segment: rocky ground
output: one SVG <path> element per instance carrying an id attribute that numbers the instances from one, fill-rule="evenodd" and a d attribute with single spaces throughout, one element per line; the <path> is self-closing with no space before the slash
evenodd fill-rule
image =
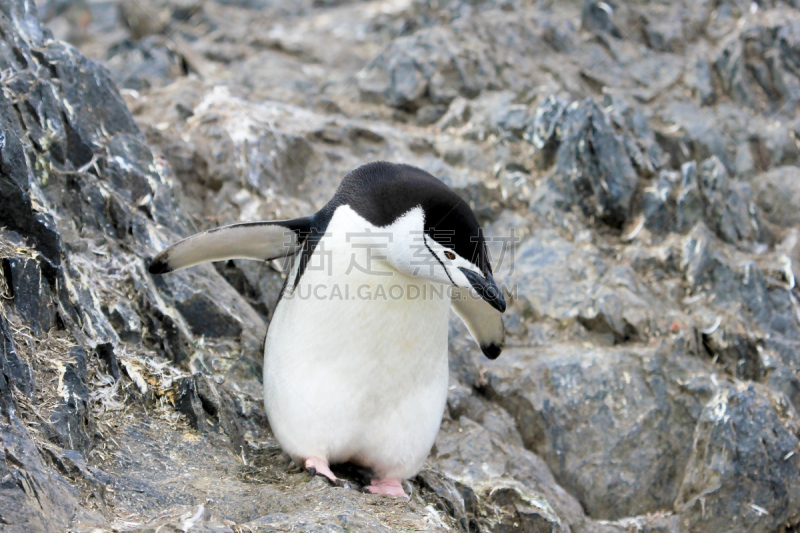
<path id="1" fill-rule="evenodd" d="M 79 0 L 0 2 L 0 347 L 0 528 L 4 531 L 446 531 L 615 533 L 628 532 L 795 532 L 800 530 L 800 296 L 795 280 L 800 274 L 800 5 L 794 0 L 469 1 Z M 237 260 L 154 278 L 145 273 L 150 257 L 177 238 L 224 223 L 308 215 L 323 205 L 347 170 L 372 160 L 403 161 L 433 172 L 471 202 L 492 240 L 498 280 L 509 288 L 508 347 L 497 361 L 486 360 L 456 318 L 451 325 L 451 388 L 442 428 L 425 469 L 409 482 L 410 502 L 332 486 L 292 466 L 273 439 L 262 406 L 260 349 L 286 266 Z M 341 472 L 358 484 L 358 471 Z M 500 256 L 510 241 L 514 255 Z"/>

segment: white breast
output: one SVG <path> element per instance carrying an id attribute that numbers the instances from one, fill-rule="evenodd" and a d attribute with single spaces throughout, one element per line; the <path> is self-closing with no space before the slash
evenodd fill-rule
<path id="1" fill-rule="evenodd" d="M 319 457 L 333 463 L 351 461 L 373 468 L 380 477 L 410 477 L 419 470 L 433 443 L 440 424 L 448 389 L 447 338 L 450 301 L 444 287 L 398 273 L 379 260 L 369 261 L 368 254 L 379 255 L 379 250 L 357 247 L 367 241 L 380 244 L 389 232 L 406 230 L 402 228 L 375 228 L 346 205 L 338 208 L 295 290 L 284 295 L 271 321 L 265 348 L 264 371 L 265 405 L 272 429 L 284 450 L 297 459 Z M 384 276 L 365 273 L 358 269 L 369 267 L 392 275 Z M 364 235 L 368 227 L 373 235 Z"/>

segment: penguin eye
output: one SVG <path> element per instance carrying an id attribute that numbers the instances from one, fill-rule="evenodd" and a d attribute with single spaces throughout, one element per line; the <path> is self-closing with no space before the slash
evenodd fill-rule
<path id="1" fill-rule="evenodd" d="M 455 254 L 449 251 L 445 251 L 444 253 L 447 258 L 451 260 L 453 260 L 456 258 Z"/>

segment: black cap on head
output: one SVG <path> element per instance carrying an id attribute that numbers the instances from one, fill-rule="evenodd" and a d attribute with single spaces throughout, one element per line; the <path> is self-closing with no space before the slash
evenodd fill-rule
<path id="1" fill-rule="evenodd" d="M 472 210 L 466 202 L 445 184 L 424 170 L 408 165 L 383 162 L 374 162 L 360 167 L 346 175 L 333 198 L 324 209 L 332 213 L 338 206 L 346 204 L 371 223 L 380 227 L 389 225 L 413 208 L 421 206 L 425 215 L 425 232 L 441 245 L 453 250 L 459 255 L 477 265 L 485 276 L 491 273 L 483 232 Z"/>

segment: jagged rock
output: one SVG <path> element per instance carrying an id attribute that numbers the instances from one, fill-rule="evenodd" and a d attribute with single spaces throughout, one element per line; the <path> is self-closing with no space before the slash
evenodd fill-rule
<path id="1" fill-rule="evenodd" d="M 767 219 L 774 224 L 783 227 L 795 226 L 800 224 L 800 215 L 796 207 L 800 202 L 800 170 L 794 166 L 787 166 L 774 169 L 758 178 L 757 182 L 757 201 Z"/>
<path id="2" fill-rule="evenodd" d="M 182 380 L 178 387 L 178 392 L 175 402 L 176 409 L 186 415 L 190 424 L 195 428 L 205 432 L 211 429 L 224 431 L 229 438 L 234 451 L 238 454 L 244 454 L 246 450 L 245 432 L 232 397 L 226 390 L 220 388 L 208 377 L 198 373 Z"/>
<path id="3" fill-rule="evenodd" d="M 90 411 L 89 396 L 87 385 L 87 355 L 84 349 L 80 347 L 75 347 L 69 353 L 71 361 L 57 370 L 61 373 L 58 378 L 59 384 L 60 403 L 53 413 L 49 427 L 52 432 L 50 439 L 66 449 L 77 450 L 85 454 L 89 452 L 93 444 L 94 430 L 94 421 Z"/>
<path id="4" fill-rule="evenodd" d="M 773 270 L 741 256 L 738 252 L 712 238 L 700 225 L 683 243 L 684 255 L 681 260 L 688 280 L 699 289 L 704 288 L 714 295 L 714 307 L 731 315 L 741 315 L 750 325 L 759 327 L 762 331 L 792 338 L 800 337 L 800 322 L 796 318 L 794 299 L 786 283 L 786 277 L 791 275 L 784 260 Z"/>
<path id="5" fill-rule="evenodd" d="M 142 327 L 141 320 L 138 313 L 128 301 L 124 300 L 119 300 L 103 310 L 122 341 L 137 343 L 142 341 Z"/>
<path id="6" fill-rule="evenodd" d="M 474 502 L 475 496 L 471 489 L 434 471 L 422 470 L 417 477 L 422 487 L 426 488 L 434 492 L 444 503 L 446 511 L 458 521 L 464 531 L 469 531 L 470 527 L 468 520 L 466 511 L 467 505 L 473 506 L 472 512 L 474 513 Z M 464 496 L 465 492 L 467 495 L 466 499 Z"/>
<path id="7" fill-rule="evenodd" d="M 713 157 L 700 164 L 698 182 L 704 204 L 706 222 L 711 228 L 715 229 L 718 235 L 728 242 L 752 241 L 758 239 L 761 235 L 759 224 L 754 212 L 754 206 L 748 201 L 752 193 L 730 180 L 727 171 L 719 159 Z"/>
<path id="8" fill-rule="evenodd" d="M 666 234 L 673 228 L 675 221 L 674 213 L 675 209 L 672 204 L 675 200 L 671 196 L 674 185 L 680 177 L 673 172 L 662 171 L 654 181 L 642 191 L 641 206 L 642 213 L 645 218 L 645 226 L 655 234 L 660 235 Z"/>
<path id="9" fill-rule="evenodd" d="M 104 369 L 108 375 L 110 375 L 114 380 L 118 380 L 120 377 L 120 368 L 114 345 L 111 343 L 107 342 L 96 345 L 96 355 L 104 364 Z"/>
<path id="10" fill-rule="evenodd" d="M 528 108 L 525 104 L 514 103 L 515 95 L 510 92 L 500 92 L 498 93 L 489 93 L 474 101 L 472 105 L 473 120 L 485 121 L 490 132 L 501 135 L 509 133 L 520 138 L 528 123 Z"/>
<path id="11" fill-rule="evenodd" d="M 556 52 L 570 52 L 574 47 L 574 42 L 576 34 L 576 26 L 569 21 L 560 21 L 555 23 L 545 19 L 543 37 L 547 43 L 551 45 Z"/>
<path id="12" fill-rule="evenodd" d="M 572 103 L 564 113 L 556 159 L 555 178 L 567 195 L 575 201 L 586 216 L 594 217 L 613 227 L 621 227 L 630 215 L 631 202 L 637 177 L 622 141 L 613 130 L 601 109 L 591 101 Z"/>
<path id="13" fill-rule="evenodd" d="M 714 89 L 714 85 L 710 62 L 706 58 L 702 57 L 696 60 L 693 65 L 687 73 L 687 83 L 692 91 L 697 101 L 702 105 L 707 106 L 715 103 L 717 96 Z"/>
<path id="14" fill-rule="evenodd" d="M 515 487 L 498 487 L 490 494 L 488 499 L 489 503 L 510 511 L 508 519 L 499 521 L 488 528 L 491 532 L 503 533 L 513 531 L 519 531 L 525 533 L 561 533 L 566 531 L 556 516 L 554 516 L 546 501 L 527 494 Z"/>
<path id="15" fill-rule="evenodd" d="M 712 381 L 707 370 L 690 357 L 646 349 L 587 350 L 583 348 L 573 349 L 568 345 L 536 350 L 508 349 L 502 362 L 487 369 L 490 397 L 505 407 L 516 421 L 526 447 L 545 459 L 559 484 L 576 494 L 589 515 L 594 518 L 613 519 L 668 508 L 677 495 L 691 449 L 689 440 L 704 404 L 711 394 Z"/>
<path id="16" fill-rule="evenodd" d="M 732 153 L 738 137 L 744 128 L 725 128 L 715 110 L 706 111 L 693 102 L 679 102 L 669 103 L 664 110 L 660 111 L 661 121 L 672 127 L 656 130 L 656 137 L 663 150 L 669 155 L 672 167 L 677 167 L 688 162 L 705 160 L 715 155 L 730 170 L 735 169 L 735 161 Z"/>
<path id="17" fill-rule="evenodd" d="M 274 268 L 265 263 L 245 260 L 233 260 L 224 265 L 217 263 L 216 267 L 229 283 L 235 287 L 239 293 L 245 296 L 250 304 L 265 320 L 269 319 L 271 309 L 275 309 L 285 277 Z"/>
<path id="18" fill-rule="evenodd" d="M 17 418 L 12 409 L 3 408 L 0 418 L 0 441 L 4 447 L 0 457 L 0 469 L 4 482 L 0 487 L 1 516 L 6 531 L 39 533 L 62 530 L 71 527 L 90 530 L 107 526 L 107 522 L 96 514 L 83 508 L 79 502 L 80 494 L 54 471 L 47 467 L 23 423 Z"/>
<path id="19" fill-rule="evenodd" d="M 556 484 L 548 466 L 537 456 L 524 448 L 522 439 L 509 414 L 463 386 L 453 386 L 448 397 L 449 419 L 445 420 L 435 445 L 431 460 L 433 464 L 455 480 L 454 488 L 463 499 L 466 512 L 475 516 L 476 510 L 488 505 L 496 518 L 477 521 L 490 529 L 504 531 L 528 519 L 534 523 L 540 518 L 556 531 L 580 525 L 583 520 L 579 502 Z M 446 492 L 446 481 L 433 482 L 439 492 Z M 533 506 L 539 511 L 534 511 L 528 507 Z M 538 512 L 542 517 L 532 516 Z"/>
<path id="20" fill-rule="evenodd" d="M 797 59 L 800 30 L 800 19 L 793 9 L 784 9 L 771 12 L 761 20 L 747 24 L 740 30 L 732 33 L 714 60 L 714 66 L 722 86 L 722 90 L 735 101 L 763 113 L 771 114 L 779 112 L 785 104 L 800 99 L 800 82 L 797 71 Z"/>
<path id="21" fill-rule="evenodd" d="M 607 267 L 590 246 L 574 245 L 550 230 L 535 231 L 532 238 L 522 243 L 516 253 L 512 281 L 520 291 L 515 304 L 522 313 L 535 317 L 546 317 L 557 320 L 567 320 L 579 314 L 579 304 L 588 298 Z"/>
<path id="22" fill-rule="evenodd" d="M 4 315 L 0 312 L 0 333 L 2 337 L 0 356 L 0 389 L 3 405 L 6 406 L 13 401 L 10 388 L 12 386 L 28 397 L 33 397 L 35 383 L 33 375 L 29 364 L 20 358 L 17 352 L 12 332 Z"/>
<path id="23" fill-rule="evenodd" d="M 634 107 L 622 99 L 608 95 L 604 99 L 604 104 L 609 111 L 611 120 L 616 127 L 624 133 L 623 140 L 628 155 L 638 175 L 647 178 L 653 176 L 664 167 L 666 157 L 656 139 L 655 133 L 649 125 L 643 111 L 638 107 Z"/>
<path id="24" fill-rule="evenodd" d="M 46 334 L 55 324 L 55 308 L 51 292 L 50 284 L 44 275 L 37 260 L 30 258 L 7 258 L 2 261 L 6 279 L 14 299 L 14 308 L 25 324 L 29 326 L 35 335 Z"/>
<path id="25" fill-rule="evenodd" d="M 78 491 L 59 476 L 44 463 L 42 456 L 27 427 L 17 416 L 18 408 L 12 385 L 27 396 L 33 396 L 34 387 L 33 378 L 29 365 L 20 360 L 16 352 L 12 335 L 4 316 L 0 312 L 0 333 L 2 337 L 0 347 L 0 441 L 3 450 L 0 454 L 0 473 L 4 482 L 0 485 L 0 518 L 6 531 L 40 533 L 72 527 L 85 528 L 103 527 L 107 523 L 100 516 L 82 507 Z"/>
<path id="26" fill-rule="evenodd" d="M 695 162 L 686 162 L 681 167 L 681 172 L 680 187 L 677 193 L 676 202 L 676 223 L 679 231 L 686 231 L 694 227 L 699 221 L 703 219 L 704 212 L 702 198 L 699 189 L 699 180 L 697 166 Z"/>
<path id="27" fill-rule="evenodd" d="M 422 107 L 417 111 L 416 116 L 417 122 L 421 125 L 430 125 L 440 120 L 447 111 L 448 107 L 444 105 L 436 105 L 430 104 Z"/>
<path id="28" fill-rule="evenodd" d="M 536 109 L 532 118 L 525 130 L 523 137 L 537 149 L 537 154 L 541 154 L 537 162 L 545 169 L 554 163 L 557 149 L 559 145 L 559 137 L 557 133 L 557 128 L 563 119 L 563 115 L 569 103 L 553 95 L 549 95 Z"/>
<path id="29" fill-rule="evenodd" d="M 668 311 L 667 307 L 646 286 L 629 267 L 615 267 L 607 272 L 599 281 L 600 285 L 580 304 L 578 319 L 588 330 L 603 334 L 611 334 L 615 343 L 623 343 L 632 340 L 644 341 L 650 337 L 667 334 L 671 323 L 677 313 Z"/>
<path id="30" fill-rule="evenodd" d="M 449 106 L 443 117 L 439 121 L 437 125 L 443 130 L 454 127 L 459 127 L 466 123 L 471 117 L 472 110 L 468 101 L 462 97 L 457 97 L 451 101 Z"/>
<path id="31" fill-rule="evenodd" d="M 722 386 L 703 409 L 694 436 L 694 442 L 675 506 L 685 516 L 691 530 L 723 530 L 735 532 L 770 532 L 782 527 L 792 527 L 800 521 L 800 487 L 796 482 L 800 469 L 800 459 L 796 454 L 800 431 L 794 411 L 779 397 L 775 397 L 755 386 L 742 383 L 728 387 Z"/>
<path id="32" fill-rule="evenodd" d="M 800 361 L 797 356 L 800 346 L 797 340 L 777 337 L 765 340 L 762 346 L 757 344 L 756 349 L 758 357 L 758 368 L 761 382 L 766 384 L 771 390 L 785 395 L 786 399 L 790 402 L 796 411 L 800 408 Z"/>
<path id="33" fill-rule="evenodd" d="M 365 78 L 358 82 L 363 99 L 381 101 L 393 107 L 415 110 L 422 106 L 423 98 L 434 104 L 448 104 L 458 95 L 474 97 L 487 87 L 496 86 L 497 70 L 487 55 L 486 47 L 477 43 L 467 43 L 458 39 L 450 30 L 443 28 L 423 29 L 413 35 L 395 40 L 381 56 Z"/>
<path id="34" fill-rule="evenodd" d="M 187 74 L 187 68 L 184 58 L 166 45 L 162 36 L 150 35 L 137 42 L 129 41 L 123 41 L 108 50 L 112 77 L 118 86 L 141 91 L 152 87 L 165 85 L 177 77 Z M 130 1 L 131 6 L 136 5 Z"/>
<path id="35" fill-rule="evenodd" d="M 682 165 L 680 179 L 659 180 L 655 186 L 645 191 L 644 202 L 645 215 L 649 221 L 647 226 L 669 231 L 670 225 L 663 222 L 665 218 L 668 223 L 675 221 L 675 230 L 686 232 L 702 221 L 725 241 L 744 247 L 753 247 L 758 243 L 768 242 L 772 238 L 761 220 L 755 204 L 752 200 L 753 193 L 746 184 L 732 180 L 721 161 L 714 156 L 697 165 L 694 161 Z"/>
<path id="36" fill-rule="evenodd" d="M 620 39 L 624 36 L 614 21 L 615 9 L 614 11 L 615 2 L 606 2 L 594 0 L 584 0 L 581 15 L 581 25 L 584 30 L 592 32 L 606 32 L 615 37 Z"/>

